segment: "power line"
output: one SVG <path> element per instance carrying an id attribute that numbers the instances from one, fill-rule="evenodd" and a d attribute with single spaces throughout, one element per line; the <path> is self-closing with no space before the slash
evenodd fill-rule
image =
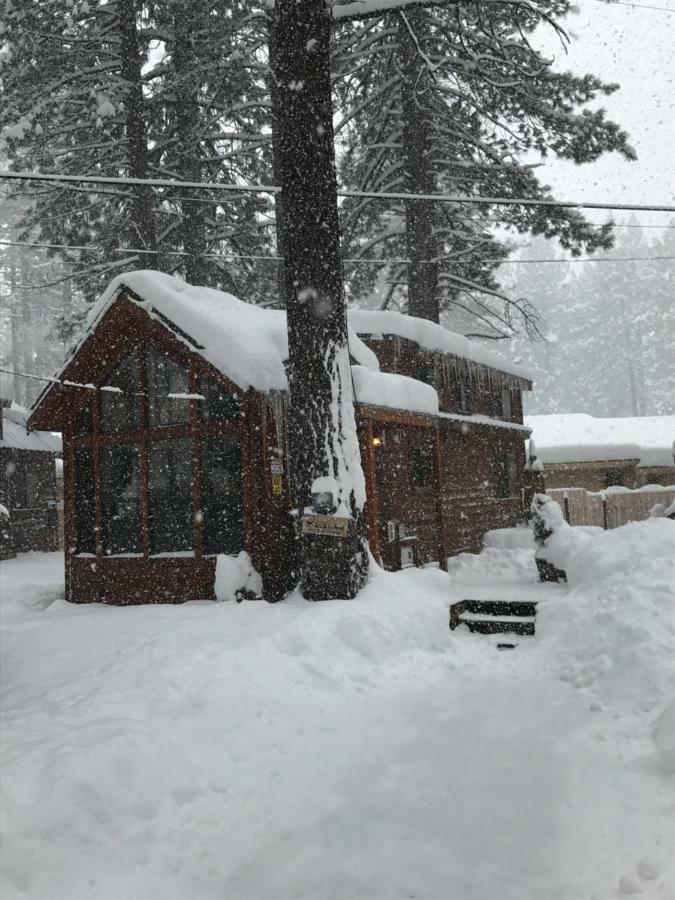
<path id="1" fill-rule="evenodd" d="M 20 372 L 0 367 L 0 373 L 8 374 L 20 378 L 54 384 L 59 384 L 65 387 L 88 390 L 127 396 L 149 396 L 148 392 L 132 391 L 125 391 L 115 386 L 97 386 L 91 383 L 80 383 L 51 376 L 43 376 Z M 154 395 L 161 399 L 186 400 L 195 400 L 202 401 L 206 399 L 204 395 L 197 393 L 170 393 L 165 395 Z"/>
<path id="2" fill-rule="evenodd" d="M 521 198 L 462 196 L 458 195 L 343 190 L 336 191 L 339 197 L 355 199 L 396 200 L 404 201 L 411 200 L 495 206 L 523 206 L 580 209 L 600 209 L 634 211 L 649 211 L 675 213 L 675 205 L 610 203 Z M 276 194 L 281 192 L 281 187 L 276 185 L 257 185 L 251 184 L 239 185 L 181 181 L 168 179 L 146 179 L 99 176 L 79 176 L 21 172 L 10 172 L 0 170 L 0 178 L 19 181 L 50 181 L 56 183 L 69 183 L 142 186 L 162 188 L 177 188 L 231 192 Z"/>
<path id="3" fill-rule="evenodd" d="M 662 256 L 627 257 L 582 257 L 533 259 L 481 257 L 482 262 L 505 264 L 538 263 L 565 263 L 653 261 L 674 260 L 675 256 Z M 114 248 L 104 251 L 112 253 L 137 253 L 147 255 L 179 256 L 183 257 L 190 256 L 202 259 L 216 259 L 220 260 L 233 259 L 258 260 L 276 262 L 282 261 L 284 257 L 273 255 L 224 254 L 191 254 L 181 251 L 148 251 L 135 248 Z M 74 250 L 101 253 L 104 249 L 79 245 L 31 243 L 0 240 L 0 245 L 44 249 Z M 402 257 L 385 257 L 381 258 L 345 258 L 341 261 L 348 264 L 377 265 L 409 265 L 412 260 Z M 432 260 L 420 260 L 421 264 L 458 261 L 450 257 L 439 257 Z"/>
<path id="4" fill-rule="evenodd" d="M 649 9 L 651 10 L 664 11 L 668 13 L 675 13 L 675 9 L 637 3 L 628 2 L 628 0 L 611 0 L 611 2 L 607 2 L 607 0 L 595 0 L 606 6 L 621 5 L 634 8 Z"/>

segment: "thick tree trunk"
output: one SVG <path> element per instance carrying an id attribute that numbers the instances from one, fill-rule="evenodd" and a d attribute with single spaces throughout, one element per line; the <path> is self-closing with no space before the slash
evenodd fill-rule
<path id="1" fill-rule="evenodd" d="M 117 7 L 120 40 L 121 74 L 126 86 L 125 114 L 129 176 L 133 178 L 145 179 L 149 177 L 148 148 L 142 82 L 142 58 L 137 31 L 137 17 L 136 0 L 118 0 Z M 135 189 L 132 207 L 132 233 L 135 244 L 148 252 L 141 255 L 141 264 L 149 268 L 158 268 L 156 228 L 152 187 L 139 186 Z"/>
<path id="2" fill-rule="evenodd" d="M 199 118 L 197 73 L 200 67 L 194 45 L 194 33 L 203 23 L 194 21 L 195 9 L 183 0 L 178 0 L 174 4 L 174 57 L 176 96 L 176 120 L 178 140 L 178 164 L 181 180 L 196 182 L 201 180 L 200 146 L 197 137 Z M 206 233 L 204 215 L 207 208 L 196 199 L 197 191 L 184 188 L 183 192 L 187 199 L 182 202 L 182 226 L 183 248 L 186 255 L 184 267 L 186 281 L 191 284 L 208 284 L 208 269 L 204 255 L 206 251 Z"/>
<path id="3" fill-rule="evenodd" d="M 411 8 L 398 16 L 398 25 L 400 52 L 402 104 L 402 137 L 405 159 L 405 184 L 407 193 L 422 194 L 434 193 L 435 188 L 431 140 L 433 124 L 425 102 L 425 91 L 430 87 L 428 83 L 432 76 L 419 50 L 415 38 L 423 33 L 425 9 Z M 436 256 L 434 234 L 434 202 L 410 199 L 406 204 L 406 235 L 408 259 L 408 315 L 439 321 L 438 280 L 438 264 L 431 261 Z"/>
<path id="4" fill-rule="evenodd" d="M 282 190 L 281 227 L 285 259 L 285 294 L 288 323 L 289 353 L 291 479 L 294 504 L 300 519 L 311 502 L 312 483 L 324 475 L 335 479 L 337 514 L 353 517 L 352 537 L 336 553 L 327 551 L 318 562 L 308 541 L 302 540 L 301 581 L 305 592 L 323 597 L 352 596 L 362 584 L 367 570 L 367 557 L 360 533 L 365 487 L 355 423 L 342 274 L 333 135 L 329 48 L 330 26 L 324 3 L 317 0 L 277 0 L 274 12 L 276 47 L 273 75 L 278 93 L 278 159 Z M 321 539 L 330 543 L 337 549 L 339 539 Z M 318 582 L 323 581 L 323 591 L 314 592 Z"/>
<path id="5" fill-rule="evenodd" d="M 273 184 L 281 185 L 281 164 L 279 142 L 279 92 L 274 75 L 277 65 L 278 51 L 274 19 L 270 15 L 268 46 L 270 72 L 269 83 L 269 90 L 272 107 L 271 111 L 272 119 L 272 166 Z M 278 306 L 283 307 L 285 303 L 285 257 L 283 241 L 283 229 L 281 225 L 283 219 L 282 208 L 282 196 L 277 193 L 274 198 L 276 227 L 276 246 L 277 254 L 280 258 L 277 267 L 277 282 Z"/>

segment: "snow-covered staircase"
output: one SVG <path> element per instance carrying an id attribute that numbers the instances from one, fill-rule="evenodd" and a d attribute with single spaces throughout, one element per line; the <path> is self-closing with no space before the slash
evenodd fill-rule
<path id="1" fill-rule="evenodd" d="M 514 634 L 522 636 L 531 636 L 535 634 L 535 624 L 537 600 L 478 599 L 465 599 L 450 604 L 450 629 L 453 630 L 464 624 L 472 633 L 476 632 L 484 634 Z"/>

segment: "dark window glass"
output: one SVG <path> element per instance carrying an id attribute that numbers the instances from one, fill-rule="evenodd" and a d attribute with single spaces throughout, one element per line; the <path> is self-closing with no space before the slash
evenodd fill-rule
<path id="1" fill-rule="evenodd" d="M 137 447 L 122 445 L 103 447 L 100 451 L 100 459 L 102 534 L 103 551 L 107 554 L 134 553 L 142 552 L 139 482 L 140 478 L 139 451 Z"/>
<path id="2" fill-rule="evenodd" d="M 471 413 L 471 397 L 469 389 L 467 385 L 464 381 L 460 381 L 458 386 L 459 388 L 459 412 L 467 415 Z"/>
<path id="3" fill-rule="evenodd" d="M 605 481 L 606 487 L 617 486 L 622 486 L 624 483 L 624 472 L 620 469 L 611 469 L 606 471 L 605 476 Z"/>
<path id="4" fill-rule="evenodd" d="M 503 388 L 501 392 L 501 414 L 504 419 L 510 421 L 512 417 L 512 402 L 511 391 L 507 388 Z"/>
<path id="5" fill-rule="evenodd" d="M 431 448 L 427 447 L 417 447 L 413 449 L 413 477 L 414 485 L 419 488 L 425 488 L 433 485 L 434 477 L 434 472 L 433 453 Z"/>
<path id="6" fill-rule="evenodd" d="M 134 431 L 138 428 L 139 418 L 138 410 L 139 374 L 138 354 L 135 350 L 118 366 L 107 380 L 106 387 L 118 388 L 117 391 L 100 390 L 101 431 L 107 433 L 114 433 Z"/>
<path id="7" fill-rule="evenodd" d="M 86 448 L 75 449 L 74 459 L 75 471 L 74 500 L 75 522 L 75 548 L 77 553 L 96 553 L 95 524 L 95 496 L 94 463 L 93 450 Z"/>
<path id="8" fill-rule="evenodd" d="M 241 452 L 238 434 L 203 437 L 202 441 L 201 458 L 203 509 L 203 545 L 205 554 L 227 553 L 236 555 L 243 547 L 243 507 L 241 481 Z"/>
<path id="9" fill-rule="evenodd" d="M 517 496 L 518 490 L 518 479 L 516 453 L 512 450 L 506 450 L 502 454 L 498 464 L 498 496 L 501 498 L 507 498 Z"/>
<path id="10" fill-rule="evenodd" d="M 91 402 L 87 402 L 81 407 L 76 416 L 74 424 L 74 433 L 76 436 L 87 435 L 92 432 L 92 407 Z"/>
<path id="11" fill-rule="evenodd" d="M 182 366 L 167 355 L 148 345 L 146 349 L 146 364 L 148 399 L 148 421 L 151 426 L 164 425 L 188 422 L 190 418 L 190 401 L 184 398 L 171 397 L 172 394 L 184 395 L 188 393 L 188 371 Z"/>
<path id="12" fill-rule="evenodd" d="M 238 394 L 229 392 L 221 385 L 208 379 L 201 379 L 199 383 L 199 393 L 204 396 L 205 400 L 198 403 L 202 412 L 202 416 L 205 421 L 232 421 L 238 419 L 241 414 L 241 403 Z"/>
<path id="13" fill-rule="evenodd" d="M 149 446 L 149 482 L 150 545 L 152 553 L 166 553 L 193 549 L 193 512 L 191 439 L 185 439 L 153 442 Z"/>

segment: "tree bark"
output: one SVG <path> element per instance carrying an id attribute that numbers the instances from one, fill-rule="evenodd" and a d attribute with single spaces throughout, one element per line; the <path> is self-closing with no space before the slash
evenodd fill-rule
<path id="1" fill-rule="evenodd" d="M 199 125 L 198 86 L 195 74 L 200 67 L 195 50 L 193 33 L 201 28 L 202 23 L 194 21 L 196 9 L 184 0 L 177 0 L 173 7 L 175 88 L 176 94 L 176 121 L 178 140 L 179 171 L 182 180 L 196 182 L 201 181 L 200 144 L 197 136 Z M 207 207 L 197 201 L 197 190 L 182 189 L 187 198 L 181 203 L 183 248 L 186 254 L 184 268 L 186 281 L 191 284 L 201 285 L 208 283 L 208 269 L 204 255 L 206 251 L 206 233 L 204 215 Z"/>
<path id="2" fill-rule="evenodd" d="M 433 132 L 433 123 L 424 102 L 425 88 L 432 77 L 416 43 L 415 36 L 422 35 L 425 10 L 418 8 L 411 8 L 398 16 L 398 25 L 400 52 L 402 104 L 402 138 L 405 160 L 405 185 L 407 193 L 422 194 L 434 193 L 435 188 L 431 139 Z M 434 221 L 435 213 L 433 201 L 409 200 L 405 202 L 407 254 L 410 261 L 408 265 L 408 314 L 438 322 L 440 314 L 437 290 L 438 280 L 438 264 L 431 261 L 435 258 Z"/>
<path id="3" fill-rule="evenodd" d="M 346 555 L 327 553 L 319 564 L 325 589 L 320 596 L 353 596 L 362 584 L 367 570 L 367 557 L 361 535 L 365 486 L 356 433 L 341 262 L 333 131 L 329 49 L 331 25 L 322 0 L 277 0 L 274 12 L 276 47 L 273 71 L 278 97 L 277 118 L 278 163 L 282 189 L 280 222 L 285 259 L 284 286 L 288 324 L 290 408 L 289 421 L 291 490 L 299 519 L 310 504 L 313 480 L 324 475 L 335 478 L 337 512 L 352 517 L 356 527 Z M 318 584 L 316 559 L 310 560 L 311 550 L 303 537 L 301 567 L 302 587 Z"/>
<path id="4" fill-rule="evenodd" d="M 274 75 L 277 65 L 278 49 L 274 19 L 271 15 L 269 19 L 268 46 L 270 73 L 269 88 L 271 103 L 272 133 L 272 172 L 274 184 L 280 185 L 282 180 L 279 141 L 279 92 Z M 277 254 L 280 258 L 276 270 L 278 306 L 283 307 L 285 303 L 285 255 L 284 251 L 282 222 L 283 218 L 282 207 L 283 202 L 281 194 L 277 193 L 274 197 L 276 228 L 276 248 Z"/>
<path id="5" fill-rule="evenodd" d="M 121 74 L 126 84 L 125 112 L 129 177 L 146 180 L 149 176 L 149 158 L 142 81 L 142 56 L 138 38 L 136 0 L 118 0 L 117 9 L 120 40 Z M 154 213 L 154 200 L 152 188 L 142 185 L 135 188 L 132 204 L 132 233 L 141 248 L 148 252 L 141 254 L 141 264 L 150 268 L 158 268 L 156 225 Z"/>

